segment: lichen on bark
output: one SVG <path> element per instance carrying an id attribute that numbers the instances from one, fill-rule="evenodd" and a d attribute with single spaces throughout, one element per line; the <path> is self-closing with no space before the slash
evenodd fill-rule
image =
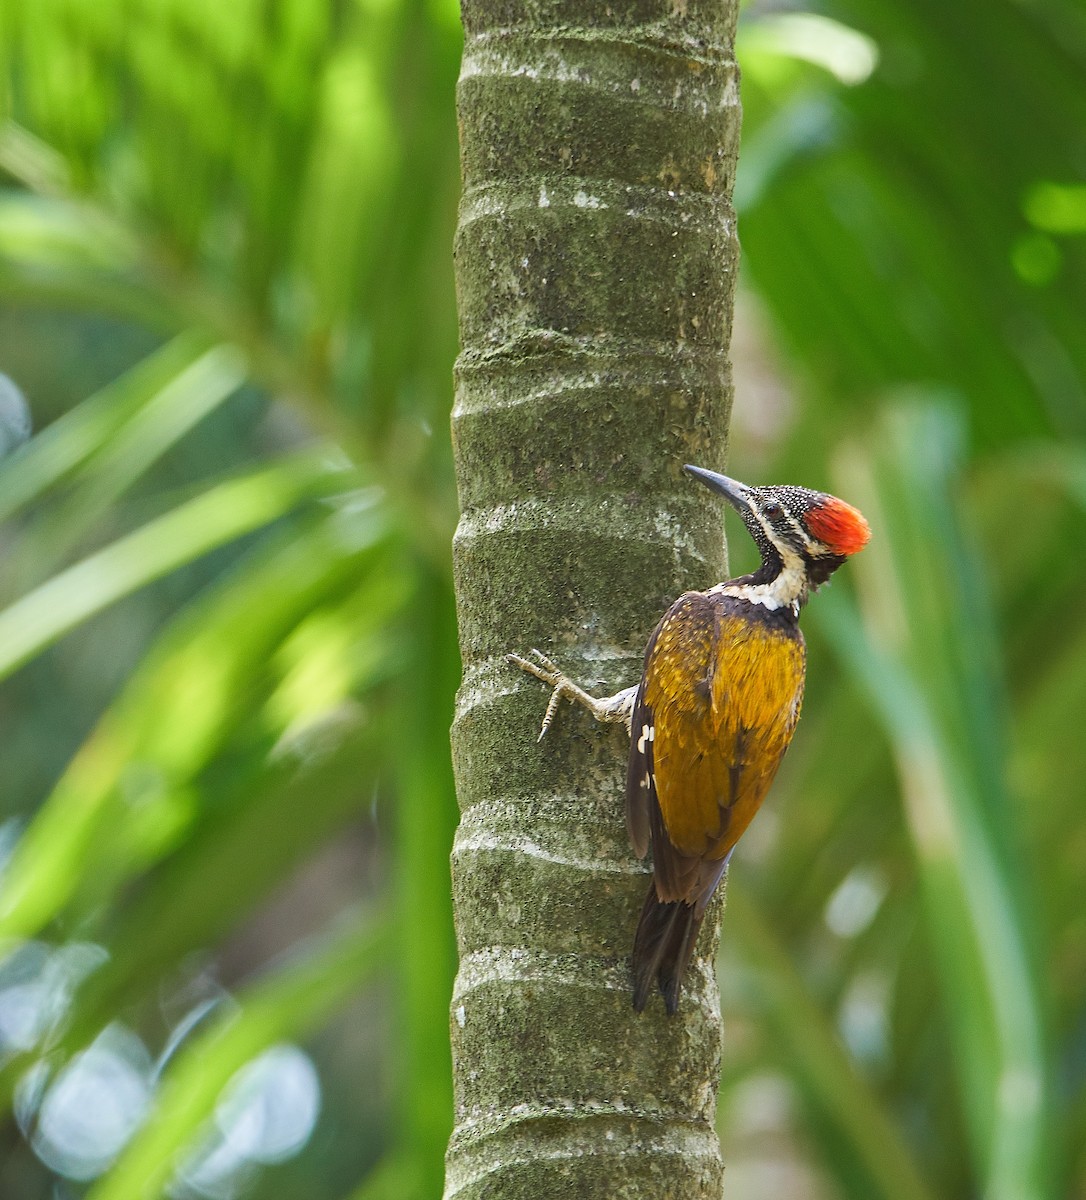
<path id="1" fill-rule="evenodd" d="M 446 1198 L 719 1198 L 722 1170 L 714 1123 L 720 1040 L 719 1005 L 712 965 L 718 922 L 708 920 L 678 1017 L 669 1020 L 658 1002 L 639 1016 L 631 1008 L 628 953 L 648 876 L 628 846 L 622 817 L 626 737 L 566 707 L 543 744 L 534 743 L 546 693 L 504 663 L 504 652 L 538 646 L 602 695 L 636 681 L 648 633 L 674 595 L 724 577 L 722 515 L 710 496 L 680 476 L 684 461 L 722 468 L 731 391 L 727 356 L 737 256 L 731 195 L 739 128 L 738 81 L 732 51 L 736 4 L 715 0 L 638 0 L 620 5 L 587 0 L 464 0 L 465 50 L 458 96 L 464 189 L 455 249 L 461 338 L 453 429 L 462 516 L 453 551 L 464 675 L 452 732 L 462 821 L 452 856 L 460 965 L 452 1006 L 456 1124 L 447 1159 Z"/>

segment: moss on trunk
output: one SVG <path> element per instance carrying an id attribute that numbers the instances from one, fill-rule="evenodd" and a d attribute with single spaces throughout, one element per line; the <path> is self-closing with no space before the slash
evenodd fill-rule
<path id="1" fill-rule="evenodd" d="M 722 468 L 731 391 L 727 356 L 737 255 L 731 192 L 739 130 L 737 71 L 731 54 L 736 5 L 718 0 L 641 0 L 614 6 L 591 0 L 464 0 L 466 42 L 459 92 L 464 188 L 456 250 L 461 339 L 453 425 L 462 514 L 454 551 L 464 677 L 452 733 L 462 820 L 452 859 L 461 966 L 452 1005 L 456 1126 L 448 1153 L 446 1197 L 469 1198 L 720 1197 L 722 1168 L 714 1124 L 720 1041 L 719 1002 L 712 968 L 718 922 L 708 920 L 678 1018 L 668 1019 L 657 1001 L 640 1017 L 632 1011 L 628 956 L 647 878 L 627 843 L 623 819 L 626 737 L 565 706 L 544 744 L 534 743 L 546 691 L 504 664 L 504 652 L 538 646 L 602 695 L 635 682 L 650 629 L 675 594 L 724 577 L 722 516 L 712 497 L 680 474 L 684 461 Z"/>

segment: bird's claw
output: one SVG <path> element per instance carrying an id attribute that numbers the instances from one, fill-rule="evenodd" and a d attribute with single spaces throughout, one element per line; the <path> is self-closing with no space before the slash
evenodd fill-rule
<path id="1" fill-rule="evenodd" d="M 529 660 L 514 653 L 505 654 L 506 661 L 532 675 L 553 689 L 547 705 L 537 742 L 541 742 L 551 726 L 559 705 L 563 699 L 573 700 L 581 690 L 559 669 L 555 663 L 537 649 L 533 648 L 530 652 L 536 661 Z"/>
<path id="2" fill-rule="evenodd" d="M 534 648 L 531 652 L 535 661 L 510 653 L 505 656 L 507 662 L 520 668 L 546 684 L 553 689 L 547 705 L 538 741 L 546 735 L 553 721 L 559 705 L 564 698 L 585 707 L 597 721 L 610 723 L 621 722 L 629 728 L 637 687 L 630 687 L 612 696 L 601 698 L 594 697 L 575 683 L 558 668 L 556 664 L 538 650 Z"/>
<path id="3" fill-rule="evenodd" d="M 505 654 L 506 661 L 521 668 L 521 669 L 553 687 L 558 685 L 559 681 L 566 678 L 555 663 L 537 649 L 533 648 L 530 652 L 536 661 L 532 661 L 514 653 Z"/>

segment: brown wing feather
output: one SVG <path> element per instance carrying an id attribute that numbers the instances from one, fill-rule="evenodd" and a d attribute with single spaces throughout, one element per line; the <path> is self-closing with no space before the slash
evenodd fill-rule
<path id="1" fill-rule="evenodd" d="M 660 807 L 658 788 L 662 773 L 671 770 L 676 740 L 689 745 L 693 732 L 704 723 L 711 710 L 711 667 L 715 619 L 711 605 L 702 593 L 688 593 L 680 597 L 664 615 L 653 634 L 646 652 L 645 674 L 635 702 L 631 726 L 631 747 L 627 786 L 627 822 L 635 852 L 642 853 L 651 837 L 657 893 L 663 902 L 683 898 L 697 877 L 701 845 L 694 856 L 673 841 Z M 659 668 L 666 663 L 682 664 L 686 687 Z M 712 756 L 704 756 L 706 769 L 712 769 Z M 666 732 L 661 757 L 660 728 Z M 689 680 L 702 681 L 691 687 Z"/>
<path id="2" fill-rule="evenodd" d="M 628 834 L 635 853 L 639 858 L 645 858 L 650 842 L 650 809 L 655 807 L 653 780 L 654 767 L 652 745 L 645 732 L 654 728 L 654 717 L 651 709 L 644 701 L 644 681 L 642 681 L 635 698 L 631 721 L 631 748 L 628 763 L 626 790 L 626 813 Z M 650 640 L 647 656 L 651 655 L 655 637 Z"/>
<path id="3" fill-rule="evenodd" d="M 661 620 L 648 646 L 644 678 L 635 701 L 627 789 L 627 818 L 634 849 L 643 854 L 648 833 L 652 840 L 656 888 L 660 901 L 684 900 L 702 909 L 722 873 L 723 862 L 760 805 L 791 738 L 799 712 L 804 671 L 804 645 L 796 627 L 737 613 L 728 598 L 689 592 L 678 599 Z"/>

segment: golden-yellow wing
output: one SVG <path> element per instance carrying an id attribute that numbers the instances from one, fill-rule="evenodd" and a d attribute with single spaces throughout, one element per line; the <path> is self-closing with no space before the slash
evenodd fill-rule
<path id="1" fill-rule="evenodd" d="M 683 900 L 703 906 L 719 877 L 727 856 L 761 804 L 789 742 L 799 714 L 805 668 L 804 643 L 790 613 L 776 613 L 731 597 L 693 592 L 680 597 L 662 619 L 649 643 L 643 680 L 634 707 L 627 791 L 628 824 L 635 850 L 643 855 L 651 835 L 657 893 L 661 901 Z"/>

